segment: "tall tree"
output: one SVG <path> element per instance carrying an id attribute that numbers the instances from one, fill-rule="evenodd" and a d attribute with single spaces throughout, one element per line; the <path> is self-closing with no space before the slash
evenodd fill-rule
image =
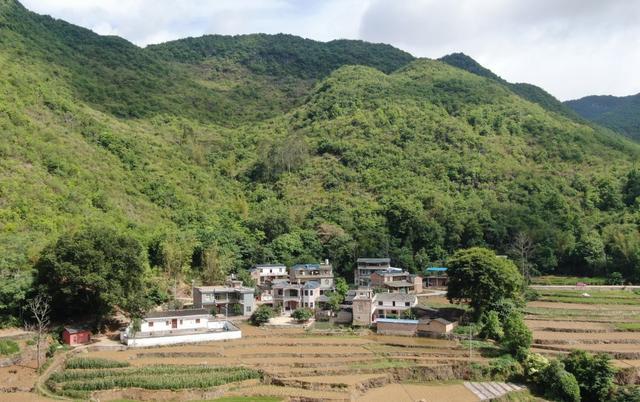
<path id="1" fill-rule="evenodd" d="M 127 310 L 144 309 L 145 292 L 143 278 L 146 265 L 146 259 L 143 248 L 138 240 L 127 234 L 120 234 L 111 228 L 91 226 L 79 231 L 62 235 L 57 241 L 44 249 L 36 265 L 35 285 L 51 298 L 52 315 L 59 320 L 81 317 L 94 317 L 98 325 L 117 305 Z"/>
<path id="2" fill-rule="evenodd" d="M 476 247 L 456 252 L 448 261 L 448 274 L 449 278 L 447 294 L 447 298 L 453 302 L 468 301 L 477 317 L 488 307 L 504 299 L 520 299 L 523 279 L 516 266 L 510 260 L 498 257 L 493 251 L 483 248 Z"/>
<path id="3" fill-rule="evenodd" d="M 526 232 L 518 232 L 514 238 L 510 251 L 518 263 L 522 275 L 528 283 L 530 276 L 530 270 L 531 266 L 530 259 L 535 249 L 535 245 L 531 237 Z"/>
<path id="4" fill-rule="evenodd" d="M 41 351 L 42 341 L 48 329 L 50 322 L 50 315 L 51 309 L 50 302 L 50 298 L 41 294 L 39 294 L 27 302 L 27 309 L 34 321 L 32 324 L 27 324 L 27 329 L 32 330 L 36 332 L 36 354 L 37 368 L 39 369 L 41 365 Z"/>

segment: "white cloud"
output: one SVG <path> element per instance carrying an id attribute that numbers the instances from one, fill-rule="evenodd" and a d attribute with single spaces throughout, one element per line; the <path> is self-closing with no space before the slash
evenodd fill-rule
<path id="1" fill-rule="evenodd" d="M 141 46 L 189 36 L 198 36 L 209 33 L 236 34 L 260 32 L 271 33 L 285 32 L 320 40 L 351 38 L 392 44 L 419 56 L 436 58 L 448 53 L 460 51 L 465 52 L 509 81 L 533 83 L 542 87 L 563 100 L 591 94 L 609 94 L 624 95 L 640 92 L 640 23 L 640 1 L 630 0 L 355 0 L 72 0 L 24 0 L 25 6 L 37 12 L 51 15 L 91 29 L 100 34 L 119 35 Z"/>

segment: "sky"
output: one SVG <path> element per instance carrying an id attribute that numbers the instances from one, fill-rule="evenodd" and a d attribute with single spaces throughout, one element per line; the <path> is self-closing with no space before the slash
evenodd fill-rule
<path id="1" fill-rule="evenodd" d="M 345 38 L 392 44 L 419 57 L 437 58 L 453 52 L 464 52 L 509 82 L 526 82 L 540 86 L 562 100 L 574 99 L 589 95 L 632 95 L 640 91 L 640 0 L 171 0 L 21 0 L 32 11 L 53 16 L 90 29 L 100 34 L 121 36 L 140 46 L 191 36 L 207 34 L 288 33 L 323 41 Z"/>

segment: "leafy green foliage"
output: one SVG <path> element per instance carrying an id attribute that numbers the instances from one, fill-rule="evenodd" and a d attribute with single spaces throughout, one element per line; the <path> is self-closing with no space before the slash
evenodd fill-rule
<path id="1" fill-rule="evenodd" d="M 115 368 L 128 367 L 130 363 L 113 360 L 100 358 L 91 358 L 76 357 L 68 359 L 65 363 L 65 369 L 96 369 Z"/>
<path id="2" fill-rule="evenodd" d="M 553 360 L 541 373 L 539 385 L 544 392 L 545 397 L 555 401 L 568 402 L 577 402 L 581 401 L 580 389 L 577 381 L 575 377 L 564 369 L 564 365 L 559 360 Z"/>
<path id="3" fill-rule="evenodd" d="M 526 325 L 522 315 L 518 313 L 513 313 L 504 323 L 504 335 L 501 341 L 501 344 L 507 351 L 520 360 L 527 358 L 528 350 L 533 340 L 532 332 Z"/>
<path id="4" fill-rule="evenodd" d="M 261 305 L 253 312 L 250 318 L 251 323 L 257 326 L 268 323 L 271 318 L 275 317 L 275 311 L 270 307 L 266 305 Z"/>
<path id="5" fill-rule="evenodd" d="M 3 339 L 4 340 L 0 340 L 0 356 L 9 356 L 19 352 L 20 350 L 19 345 L 15 342 L 16 341 Z"/>
<path id="6" fill-rule="evenodd" d="M 294 319 L 301 322 L 305 322 L 310 320 L 314 315 L 314 311 L 308 308 L 299 308 L 294 311 L 291 315 Z"/>
<path id="7" fill-rule="evenodd" d="M 640 109 L 640 94 L 624 97 L 606 96 L 589 96 L 579 99 L 565 102 L 565 104 L 586 119 L 611 129 L 617 132 L 636 140 L 640 138 L 640 114 L 638 113 Z"/>
<path id="8" fill-rule="evenodd" d="M 54 243 L 44 249 L 36 265 L 37 273 L 35 284 L 52 297 L 51 307 L 53 317 L 64 318 L 71 316 L 95 317 L 98 321 L 111 313 L 114 307 L 119 306 L 128 312 L 142 314 L 149 306 L 145 293 L 143 278 L 146 263 L 142 246 L 134 237 L 119 234 L 110 228 L 98 227 L 89 227 L 77 232 L 63 235 Z"/>
<path id="9" fill-rule="evenodd" d="M 516 267 L 511 261 L 496 256 L 493 251 L 482 248 L 472 248 L 456 252 L 448 261 L 448 275 L 449 279 L 447 293 L 447 298 L 452 301 L 468 301 L 478 316 L 491 305 L 505 299 L 519 299 L 523 280 Z"/>
<path id="10" fill-rule="evenodd" d="M 283 35 L 197 38 L 141 49 L 119 38 L 98 36 L 87 30 L 29 12 L 15 2 L 6 0 L 0 7 L 0 219 L 0 315 L 16 315 L 29 287 L 32 268 L 44 249 L 62 235 L 97 223 L 137 238 L 147 252 L 150 268 L 143 277 L 155 284 L 148 296 L 158 302 L 168 298 L 163 276 L 218 282 L 224 274 L 243 272 L 256 263 L 315 261 L 331 257 L 339 277 L 352 278 L 356 256 L 389 254 L 394 264 L 418 273 L 428 264 L 445 260 L 458 249 L 479 246 L 507 253 L 516 233 L 527 232 L 536 246 L 529 260 L 533 272 L 604 276 L 615 270 L 631 281 L 640 279 L 640 237 L 636 222 L 637 206 L 628 204 L 634 186 L 625 186 L 640 147 L 609 132 L 590 126 L 525 100 L 513 87 L 435 61 L 418 59 L 388 46 L 345 41 L 321 43 Z M 189 240 L 181 253 L 179 270 L 167 263 L 165 242 L 177 234 Z"/>
<path id="11" fill-rule="evenodd" d="M 494 311 L 490 311 L 483 313 L 480 319 L 480 323 L 481 327 L 480 329 L 479 336 L 484 339 L 492 339 L 498 341 L 500 341 L 504 335 L 504 334 L 498 313 Z"/>
<path id="12" fill-rule="evenodd" d="M 601 402 L 610 400 L 614 385 L 615 370 L 607 354 L 601 353 L 594 355 L 581 350 L 575 350 L 568 354 L 563 360 L 566 370 L 574 375 L 578 382 L 583 401 L 588 402 Z"/>

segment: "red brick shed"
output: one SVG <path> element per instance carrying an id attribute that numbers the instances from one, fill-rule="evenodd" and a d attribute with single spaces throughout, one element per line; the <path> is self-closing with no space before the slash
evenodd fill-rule
<path id="1" fill-rule="evenodd" d="M 88 330 L 69 327 L 65 327 L 62 334 L 63 342 L 69 345 L 75 345 L 84 344 L 90 342 L 91 338 L 91 332 Z"/>

